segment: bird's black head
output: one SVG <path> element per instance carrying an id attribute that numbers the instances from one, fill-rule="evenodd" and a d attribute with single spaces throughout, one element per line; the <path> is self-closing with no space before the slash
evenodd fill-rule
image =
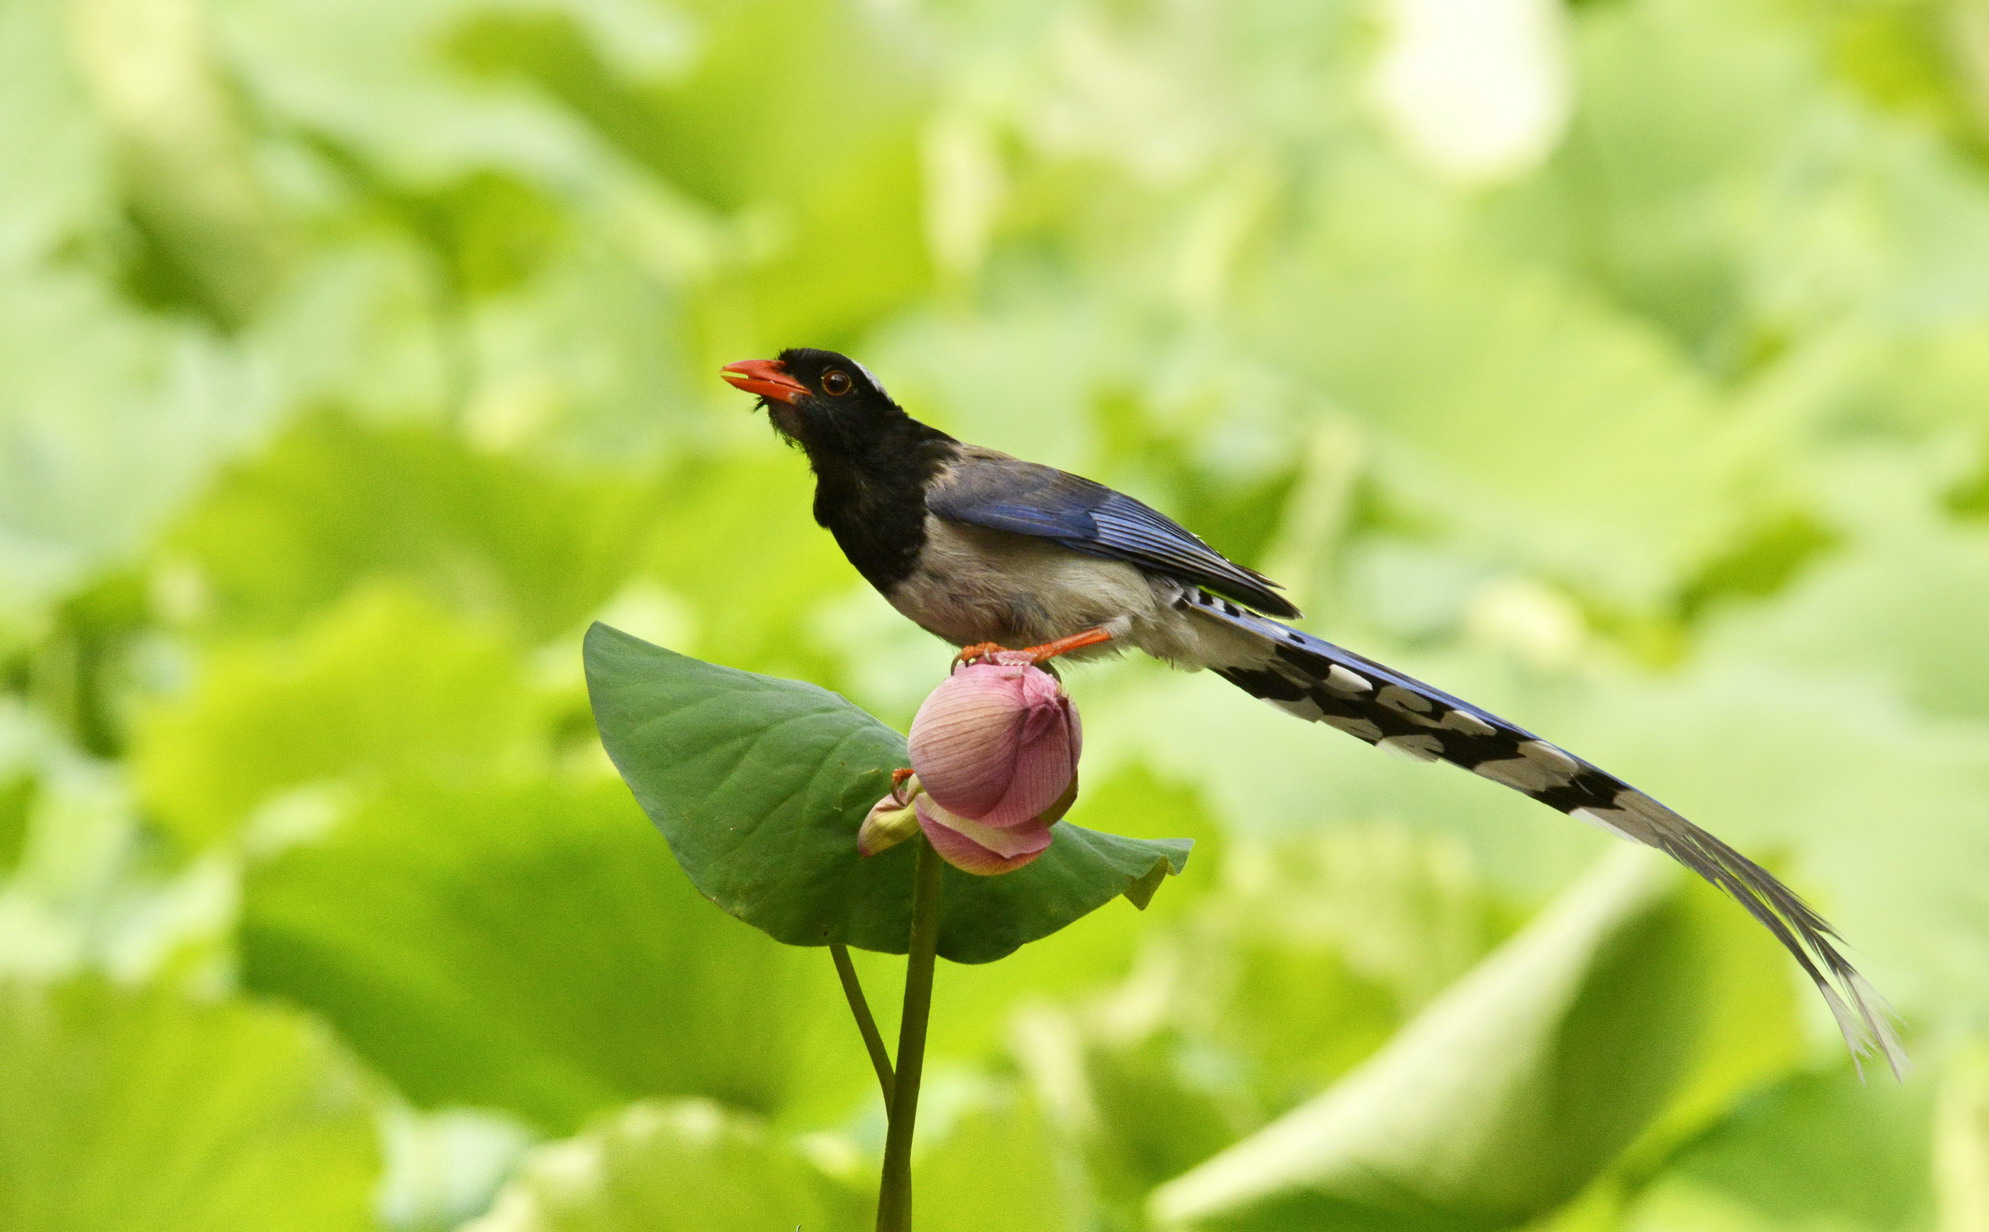
<path id="1" fill-rule="evenodd" d="M 805 451 L 816 478 L 815 519 L 831 530 L 850 559 L 871 583 L 886 591 L 912 572 L 925 536 L 925 489 L 958 447 L 954 439 L 907 416 L 862 365 L 834 351 L 792 347 L 773 360 L 749 360 L 726 365 L 721 374 L 735 387 L 757 395 L 778 433 Z"/>
<path id="2" fill-rule="evenodd" d="M 758 395 L 776 431 L 814 456 L 860 454 L 866 445 L 897 435 L 911 421 L 863 366 L 838 352 L 809 348 L 789 348 L 773 360 L 749 360 L 726 365 L 721 374 L 735 387 Z"/>

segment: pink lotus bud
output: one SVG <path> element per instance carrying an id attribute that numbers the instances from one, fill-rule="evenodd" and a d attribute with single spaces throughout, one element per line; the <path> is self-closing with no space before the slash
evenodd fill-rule
<path id="1" fill-rule="evenodd" d="M 1075 777 L 1082 740 L 1077 712 L 1053 676 L 1032 665 L 981 662 L 955 672 L 930 694 L 911 723 L 909 755 L 927 794 L 950 815 L 999 829 L 1034 822 L 1067 792 Z"/>
<path id="2" fill-rule="evenodd" d="M 986 876 L 1010 872 L 1031 862 L 1052 844 L 1050 824 L 1035 818 L 1007 827 L 997 827 L 957 816 L 939 805 L 929 793 L 917 796 L 914 805 L 919 825 L 940 856 L 956 867 L 971 874 Z"/>

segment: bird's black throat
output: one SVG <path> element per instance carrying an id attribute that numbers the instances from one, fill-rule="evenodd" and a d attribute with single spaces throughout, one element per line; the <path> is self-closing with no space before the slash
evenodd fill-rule
<path id="1" fill-rule="evenodd" d="M 872 416 L 861 433 L 838 432 L 802 442 L 818 480 L 813 509 L 816 521 L 831 532 L 848 559 L 872 585 L 885 594 L 912 574 L 926 538 L 926 488 L 952 458 L 959 444 L 953 438 L 897 411 L 894 417 Z"/>
<path id="2" fill-rule="evenodd" d="M 926 488 L 956 454 L 957 440 L 908 416 L 861 364 L 836 352 L 810 348 L 783 349 L 774 365 L 791 384 L 761 400 L 777 433 L 806 452 L 818 481 L 813 512 L 818 523 L 830 530 L 848 559 L 873 586 L 886 594 L 912 574 L 926 539 Z"/>

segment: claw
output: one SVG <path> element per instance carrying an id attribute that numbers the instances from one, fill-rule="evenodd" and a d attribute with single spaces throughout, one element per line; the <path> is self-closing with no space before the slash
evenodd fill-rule
<path id="1" fill-rule="evenodd" d="M 1010 653 L 1007 648 L 991 642 L 982 642 L 963 647 L 954 657 L 952 666 L 956 669 L 978 663 L 1000 653 Z"/>

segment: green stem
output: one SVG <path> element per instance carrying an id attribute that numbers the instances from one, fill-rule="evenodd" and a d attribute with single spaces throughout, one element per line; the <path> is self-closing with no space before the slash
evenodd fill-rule
<path id="1" fill-rule="evenodd" d="M 840 942 L 831 942 L 829 948 L 847 1000 L 864 1042 L 880 1084 L 881 1093 L 888 1113 L 892 1099 L 893 1077 L 891 1061 L 874 1018 L 869 1008 L 847 947 Z"/>
<path id="2" fill-rule="evenodd" d="M 907 969 L 895 1080 L 893 1084 L 878 1206 L 876 1232 L 911 1232 L 911 1189 L 910 1156 L 923 1063 L 937 945 L 943 861 L 922 834 L 917 839 L 917 857 Z"/>

